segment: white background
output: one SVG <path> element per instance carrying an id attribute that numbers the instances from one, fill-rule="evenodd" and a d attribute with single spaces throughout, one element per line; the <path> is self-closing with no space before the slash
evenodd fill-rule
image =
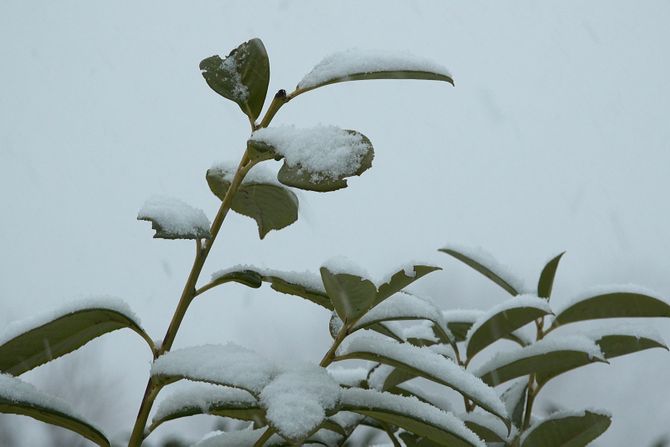
<path id="1" fill-rule="evenodd" d="M 451 242 L 484 247 L 533 286 L 545 260 L 565 249 L 553 299 L 557 304 L 593 285 L 637 283 L 670 298 L 670 207 L 669 38 L 670 3 L 662 1 L 534 2 L 377 1 L 371 2 L 250 1 L 36 2 L 3 0 L 0 9 L 0 324 L 39 313 L 74 299 L 102 293 L 122 297 L 138 313 L 151 336 L 161 339 L 192 261 L 192 242 L 152 240 L 149 225 L 134 218 L 145 198 L 157 193 L 178 197 L 214 215 L 217 205 L 203 178 L 212 162 L 239 159 L 249 125 L 237 106 L 210 91 L 198 71 L 198 61 L 213 54 L 224 54 L 248 38 L 262 37 L 271 59 L 271 93 L 282 87 L 290 90 L 325 54 L 352 47 L 408 50 L 449 66 L 457 84 L 409 81 L 360 82 L 331 86 L 306 94 L 285 106 L 274 122 L 299 125 L 332 124 L 365 132 L 376 147 L 374 167 L 339 193 L 301 193 L 301 215 L 298 223 L 259 242 L 254 221 L 231 214 L 202 275 L 239 262 L 292 270 L 313 270 L 333 255 L 345 255 L 377 275 L 409 259 L 426 259 L 445 267 L 412 288 L 444 306 L 485 308 L 506 298 L 504 292 L 435 249 Z M 317 361 L 328 347 L 327 313 L 297 298 L 227 285 L 196 300 L 179 334 L 175 347 L 234 340 L 271 357 Z M 598 445 L 645 445 L 667 432 L 670 355 L 659 349 L 574 372 L 550 385 L 539 399 L 538 410 L 551 406 L 610 408 L 614 424 Z M 57 379 L 68 370 L 103 391 L 74 396 L 74 405 L 112 433 L 130 428 L 149 372 L 150 353 L 134 333 L 119 332 L 95 341 L 81 351 L 24 376 L 54 393 L 69 394 Z M 670 340 L 670 322 L 653 321 Z M 20 423 L 37 437 L 39 422 Z M 171 432 L 169 423 L 155 437 Z"/>

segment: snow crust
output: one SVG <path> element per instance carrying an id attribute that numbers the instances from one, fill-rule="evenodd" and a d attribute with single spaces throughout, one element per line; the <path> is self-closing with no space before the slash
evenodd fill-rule
<path id="1" fill-rule="evenodd" d="M 241 184 L 270 184 L 279 186 L 283 185 L 278 181 L 276 172 L 263 164 L 257 164 L 246 174 Z M 213 164 L 210 168 L 210 171 L 220 177 L 231 183 L 238 166 L 236 162 L 224 161 Z"/>
<path id="2" fill-rule="evenodd" d="M 72 418 L 87 422 L 89 425 L 96 426 L 89 422 L 82 416 L 72 409 L 68 403 L 56 397 L 45 394 L 39 391 L 32 385 L 19 379 L 7 374 L 0 373 L 0 398 L 16 403 L 23 402 L 30 403 L 71 416 Z"/>
<path id="3" fill-rule="evenodd" d="M 533 308 L 550 314 L 552 311 L 547 300 L 541 299 L 535 295 L 528 295 L 520 295 L 505 301 L 497 305 L 492 307 L 479 316 L 468 332 L 466 338 L 469 341 L 473 334 L 485 323 L 491 318 L 500 313 L 506 312 L 514 309 L 525 308 Z"/>
<path id="4" fill-rule="evenodd" d="M 472 259 L 490 270 L 503 279 L 515 289 L 519 293 L 529 292 L 523 280 L 519 278 L 511 271 L 509 267 L 501 263 L 492 255 L 481 247 L 472 247 L 450 244 L 444 248 L 451 249 L 464 255 Z"/>
<path id="5" fill-rule="evenodd" d="M 266 408 L 266 417 L 282 436 L 295 440 L 302 439 L 322 423 L 326 416 L 326 412 L 336 406 L 340 398 L 340 387 L 324 368 L 314 365 L 307 364 L 281 373 L 260 393 L 261 404 Z"/>
<path id="6" fill-rule="evenodd" d="M 277 277 L 287 282 L 305 287 L 305 288 L 325 293 L 325 289 L 322 282 L 320 275 L 313 272 L 307 271 L 300 272 L 294 271 L 285 271 L 266 268 L 260 268 L 254 265 L 242 264 L 238 264 L 225 269 L 218 270 L 211 275 L 211 280 L 214 281 L 229 273 L 242 270 L 251 270 L 256 272 L 265 278 L 272 277 Z"/>
<path id="7" fill-rule="evenodd" d="M 424 299 L 412 295 L 401 293 L 397 293 L 384 301 L 365 314 L 356 324 L 355 328 L 364 327 L 379 321 L 399 319 L 408 319 L 412 318 L 429 320 L 438 324 L 452 339 L 453 337 L 446 325 L 440 310 L 432 303 Z"/>
<path id="8" fill-rule="evenodd" d="M 140 320 L 132 311 L 126 302 L 118 298 L 112 297 L 100 296 L 72 302 L 62 305 L 56 309 L 50 311 L 36 316 L 12 322 L 7 325 L 0 335 L 0 345 L 5 343 L 24 333 L 41 326 L 61 317 L 87 309 L 98 308 L 110 309 L 124 315 L 138 326 L 140 326 Z"/>
<path id="9" fill-rule="evenodd" d="M 453 412 L 453 408 L 445 392 L 435 392 L 435 390 L 429 390 L 412 380 L 410 380 L 397 386 L 397 388 L 407 391 L 417 396 L 421 400 L 423 400 L 444 411 Z"/>
<path id="10" fill-rule="evenodd" d="M 164 231 L 181 236 L 186 236 L 194 234 L 209 234 L 210 223 L 204 212 L 178 199 L 164 196 L 154 196 L 146 201 L 140 210 L 137 217 L 140 220 L 148 220 L 155 221 Z"/>
<path id="11" fill-rule="evenodd" d="M 553 413 L 547 417 L 542 419 L 539 419 L 532 423 L 530 427 L 523 434 L 520 440 L 522 444 L 529 435 L 542 423 L 548 421 L 570 417 L 584 417 L 587 411 L 593 413 L 611 418 L 612 414 L 608 411 L 603 409 L 589 408 L 581 410 L 572 410 L 558 411 Z"/>
<path id="12" fill-rule="evenodd" d="M 456 309 L 452 310 L 442 311 L 442 315 L 446 323 L 456 322 L 469 323 L 473 323 L 484 314 L 484 311 L 472 309 Z"/>
<path id="13" fill-rule="evenodd" d="M 370 278 L 370 274 L 362 267 L 350 259 L 344 256 L 335 256 L 323 263 L 322 267 L 324 267 L 330 272 L 335 275 L 340 274 L 348 274 L 358 276 L 372 281 Z"/>
<path id="14" fill-rule="evenodd" d="M 211 408 L 220 405 L 235 403 L 253 405 L 258 403 L 256 399 L 248 392 L 241 389 L 202 383 L 194 383 L 184 389 L 173 393 L 168 397 L 161 401 L 153 417 L 154 421 L 160 420 L 182 409 L 192 407 L 199 408 L 204 414 L 208 414 Z"/>
<path id="15" fill-rule="evenodd" d="M 401 338 L 406 341 L 411 338 L 415 338 L 420 339 L 431 341 L 437 343 L 439 341 L 435 334 L 433 330 L 433 321 L 428 321 L 420 320 L 416 322 L 407 326 L 402 327 L 400 331 Z"/>
<path id="16" fill-rule="evenodd" d="M 340 78 L 344 78 L 358 74 L 388 71 L 417 71 L 432 72 L 451 77 L 449 71 L 443 66 L 428 59 L 405 52 L 396 52 L 373 50 L 350 49 L 329 55 L 316 65 L 298 84 L 297 89 L 309 89 L 324 83 Z"/>
<path id="17" fill-rule="evenodd" d="M 574 351 L 583 352 L 593 359 L 605 360 L 603 353 L 595 342 L 587 336 L 573 335 L 559 338 L 552 338 L 548 337 L 536 342 L 529 346 L 507 352 L 497 352 L 491 359 L 472 371 L 477 376 L 482 376 L 500 367 L 516 361 L 522 359 L 545 354 L 557 351 Z"/>
<path id="18" fill-rule="evenodd" d="M 327 370 L 331 377 L 340 385 L 349 387 L 358 386 L 367 379 L 370 369 L 361 367 L 351 368 L 336 367 L 330 366 Z"/>
<path id="19" fill-rule="evenodd" d="M 350 132 L 335 126 L 321 126 L 311 128 L 299 129 L 293 126 L 284 126 L 263 128 L 256 131 L 251 135 L 251 140 L 266 143 L 275 148 L 276 152 L 282 155 L 289 167 L 299 166 L 301 171 L 305 171 L 310 174 L 313 181 L 340 178 L 353 175 L 360 167 L 362 159 L 367 153 L 369 148 L 361 134 Z"/>
<path id="20" fill-rule="evenodd" d="M 222 384 L 244 389 L 258 395 L 277 373 L 277 367 L 251 350 L 232 343 L 224 345 L 206 345 L 175 350 L 164 354 L 154 361 L 151 371 L 152 376 L 162 375 L 184 377 L 188 379 Z"/>
<path id="21" fill-rule="evenodd" d="M 457 435 L 476 446 L 485 447 L 485 444 L 476 435 L 466 428 L 463 422 L 451 414 L 443 411 L 414 397 L 408 397 L 385 393 L 374 390 L 353 389 L 342 389 L 341 400 L 343 404 L 370 409 L 380 410 L 411 415 L 417 419 Z"/>
<path id="22" fill-rule="evenodd" d="M 248 98 L 249 94 L 247 87 L 243 84 L 241 75 L 238 70 L 236 61 L 234 56 L 229 56 L 220 63 L 220 68 L 234 84 L 234 87 L 231 93 L 235 100 L 240 101 L 244 101 Z"/>
<path id="23" fill-rule="evenodd" d="M 340 411 L 333 415 L 329 419 L 347 431 L 352 429 L 360 423 L 364 418 L 364 416 L 357 413 L 346 411 Z"/>
<path id="24" fill-rule="evenodd" d="M 653 326 L 645 326 L 633 324 L 622 324 L 611 327 L 607 326 L 599 327 L 582 331 L 584 335 L 596 341 L 606 336 L 617 335 L 621 335 L 634 337 L 638 339 L 645 338 L 652 340 L 660 344 L 665 345 L 665 342 L 661 334 Z M 554 333 L 553 332 L 549 334 L 550 338 Z"/>
<path id="25" fill-rule="evenodd" d="M 465 392 L 483 404 L 488 406 L 501 415 L 507 415 L 506 408 L 493 389 L 487 385 L 480 379 L 467 372 L 461 367 L 452 361 L 434 352 L 428 348 L 423 348 L 404 343 L 402 344 L 370 331 L 362 331 L 364 332 L 355 334 L 338 349 L 338 355 L 342 356 L 357 352 L 363 352 L 376 354 L 410 366 L 426 373 L 446 383 L 451 387 Z"/>

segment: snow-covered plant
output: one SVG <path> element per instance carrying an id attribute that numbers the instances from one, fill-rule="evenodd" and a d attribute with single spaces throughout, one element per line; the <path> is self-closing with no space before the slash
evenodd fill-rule
<path id="1" fill-rule="evenodd" d="M 533 419 L 532 406 L 540 390 L 549 380 L 576 367 L 652 347 L 666 347 L 655 335 L 626 330 L 565 337 L 558 328 L 573 322 L 605 318 L 670 316 L 670 305 L 641 291 L 605 291 L 582 299 L 554 314 L 548 303 L 560 255 L 543 269 L 536 294 L 529 296 L 485 262 L 456 249 L 443 250 L 492 279 L 515 297 L 488 312 L 442 311 L 431 302 L 408 293 L 404 288 L 440 267 L 410 262 L 382 279 L 371 278 L 355 266 L 340 260 L 329 261 L 312 275 L 236 265 L 216 272 L 209 281 L 200 282 L 201 273 L 229 210 L 256 220 L 260 239 L 297 221 L 299 200 L 291 188 L 323 192 L 346 188 L 348 179 L 370 169 L 374 154 L 370 139 L 358 132 L 325 125 L 307 129 L 269 126 L 277 112 L 291 100 L 314 89 L 339 82 L 374 79 L 420 79 L 453 82 L 448 72 L 437 64 L 404 55 L 350 51 L 328 56 L 303 78 L 291 94 L 279 89 L 262 116 L 269 83 L 269 62 L 263 43 L 255 38 L 239 46 L 226 57 L 212 56 L 199 64 L 207 84 L 220 95 L 235 102 L 248 118 L 252 130 L 239 164 L 217 164 L 206 172 L 206 182 L 222 203 L 211 224 L 205 213 L 179 200 L 165 197 L 150 198 L 139 212 L 138 219 L 151 222 L 157 239 L 193 239 L 196 256 L 163 341 L 155 343 L 123 302 L 106 299 L 73 304 L 57 312 L 9 326 L 0 337 L 0 412 L 26 415 L 76 432 L 103 447 L 111 444 L 101 430 L 60 400 L 45 395 L 16 376 L 73 351 L 100 335 L 128 327 L 144 339 L 154 355 L 146 389 L 127 445 L 137 447 L 157 428 L 174 420 L 204 413 L 240 421 L 229 430 L 206 435 L 197 446 L 345 445 L 359 426 L 383 432 L 394 446 L 483 446 L 491 444 L 528 447 L 583 446 L 608 428 L 609 415 L 595 410 L 558 414 L 542 421 Z M 332 343 L 318 364 L 275 363 L 244 347 L 232 343 L 171 349 L 190 304 L 209 290 L 232 282 L 256 289 L 267 283 L 273 290 L 305 299 L 329 311 Z M 517 350 L 498 354 L 473 369 L 472 358 L 502 338 L 520 344 Z M 192 383 L 165 397 L 160 392 L 179 381 Z M 495 387 L 513 380 L 512 385 L 499 395 Z M 266 166 L 275 161 L 283 162 L 277 173 Z M 534 339 L 522 330 L 532 324 L 536 330 Z"/>

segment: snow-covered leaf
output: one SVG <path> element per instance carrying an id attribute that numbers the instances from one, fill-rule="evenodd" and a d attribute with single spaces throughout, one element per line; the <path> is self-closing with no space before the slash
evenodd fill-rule
<path id="1" fill-rule="evenodd" d="M 465 310 L 456 310 L 442 311 L 442 315 L 445 323 L 450 332 L 452 333 L 456 341 L 461 342 L 466 340 L 467 334 L 475 321 L 484 315 L 484 311 L 471 309 Z"/>
<path id="2" fill-rule="evenodd" d="M 380 363 L 404 370 L 415 377 L 421 377 L 454 389 L 480 406 L 503 420 L 507 421 L 506 409 L 493 389 L 452 361 L 426 347 L 421 348 L 405 343 L 398 343 L 385 337 L 372 333 L 358 333 L 346 341 L 337 352 L 336 360 L 354 359 L 367 360 Z"/>
<path id="3" fill-rule="evenodd" d="M 0 371 L 17 376 L 36 367 L 73 351 L 100 336 L 119 329 L 128 328 L 140 335 L 148 344 L 153 351 L 154 343 L 141 327 L 137 319 L 125 303 L 117 299 L 105 298 L 103 299 L 93 299 L 71 304 L 39 317 L 10 324 L 0 336 Z"/>
<path id="4" fill-rule="evenodd" d="M 595 329 L 587 331 L 586 335 L 595 340 L 606 358 L 609 359 L 652 348 L 659 348 L 668 349 L 660 334 L 656 331 L 650 328 L 619 325 L 612 328 Z"/>
<path id="5" fill-rule="evenodd" d="M 298 220 L 298 199 L 295 193 L 279 184 L 274 178 L 267 175 L 260 166 L 253 168 L 239 187 L 232 201 L 231 208 L 235 212 L 254 219 L 257 224 L 260 238 L 263 239 L 269 231 L 283 229 Z M 210 168 L 205 175 L 211 191 L 222 201 L 231 185 L 233 177 L 233 170 L 221 165 Z"/>
<path id="6" fill-rule="evenodd" d="M 264 413 L 256 399 L 246 391 L 239 389 L 199 383 L 173 394 L 161 402 L 154 415 L 150 429 L 152 431 L 165 422 L 176 419 L 201 414 L 207 414 L 260 423 L 264 423 Z"/>
<path id="7" fill-rule="evenodd" d="M 507 439 L 507 428 L 497 419 L 490 414 L 474 411 L 475 412 L 465 413 L 458 415 L 460 419 L 464 421 L 465 426 L 475 433 L 481 439 L 487 443 L 504 443 Z"/>
<path id="8" fill-rule="evenodd" d="M 257 119 L 263 107 L 268 89 L 270 70 L 268 57 L 265 47 L 260 39 L 254 38 L 242 44 L 232 51 L 226 58 L 222 59 L 217 55 L 204 59 L 200 64 L 201 73 L 209 86 L 220 95 L 237 103 L 243 112 L 253 121 Z"/>
<path id="9" fill-rule="evenodd" d="M 560 261 L 565 252 L 564 251 L 547 262 L 540 275 L 537 288 L 537 295 L 541 298 L 549 299 L 550 298 L 557 269 Z"/>
<path id="10" fill-rule="evenodd" d="M 513 423 L 517 427 L 521 427 L 522 420 L 524 411 L 528 387 L 528 380 L 525 378 L 520 378 L 515 381 L 502 393 L 501 398 Z"/>
<path id="11" fill-rule="evenodd" d="M 305 364 L 289 369 L 278 374 L 262 391 L 260 395 L 261 404 L 266 411 L 266 419 L 281 436 L 295 442 L 302 441 L 319 428 L 324 421 L 328 412 L 334 409 L 340 398 L 340 387 L 324 368 L 314 365 Z"/>
<path id="12" fill-rule="evenodd" d="M 366 136 L 356 131 L 343 129 L 333 126 L 320 126 L 304 129 L 299 129 L 292 126 L 282 126 L 259 129 L 252 134 L 250 143 L 264 143 L 278 160 L 284 158 L 284 163 L 280 169 L 277 178 L 282 184 L 310 191 L 324 192 L 337 190 L 347 186 L 347 177 L 358 176 L 371 167 L 374 156 L 373 146 Z"/>
<path id="13" fill-rule="evenodd" d="M 152 227 L 156 232 L 153 238 L 168 239 L 208 239 L 211 237 L 210 230 L 210 223 L 203 211 L 195 208 L 180 200 L 168 197 L 160 196 L 154 196 L 146 201 L 138 213 L 137 220 L 152 222 Z"/>
<path id="14" fill-rule="evenodd" d="M 29 384 L 7 374 L 0 374 L 0 413 L 28 416 L 41 421 L 73 431 L 90 440 L 100 446 L 107 447 L 111 444 L 102 432 L 92 424 L 74 412 L 69 405 L 59 399 L 42 393 Z"/>
<path id="15" fill-rule="evenodd" d="M 242 389 L 256 395 L 270 382 L 277 372 L 277 366 L 250 350 L 234 344 L 229 343 L 225 345 L 206 345 L 180 349 L 167 352 L 154 361 L 151 370 L 152 377 L 160 382 L 165 384 L 184 379 L 233 387 Z"/>
<path id="16" fill-rule="evenodd" d="M 327 293 L 333 305 L 335 310 L 342 321 L 347 322 L 355 321 L 366 313 L 370 308 L 374 302 L 377 292 L 375 284 L 371 281 L 363 278 L 359 276 L 345 273 L 333 273 L 326 267 L 322 267 L 320 270 L 323 283 Z"/>
<path id="17" fill-rule="evenodd" d="M 226 269 L 220 270 L 212 274 L 212 281 L 197 292 L 201 293 L 205 290 L 227 282 L 234 281 L 255 288 L 261 287 L 262 282 L 269 283 L 273 289 L 279 292 L 296 296 L 309 300 L 329 310 L 333 309 L 332 303 L 326 293 L 321 280 L 319 276 L 311 272 L 302 272 L 282 271 L 246 265 L 238 265 Z"/>
<path id="18" fill-rule="evenodd" d="M 333 54 L 325 58 L 310 71 L 300 82 L 292 94 L 293 97 L 316 88 L 335 83 L 362 80 L 391 79 L 411 79 L 445 81 L 453 85 L 453 79 L 446 68 L 429 60 L 408 54 L 380 51 L 352 49 Z"/>
<path id="19" fill-rule="evenodd" d="M 430 273 L 441 269 L 440 267 L 418 264 L 410 265 L 403 269 L 392 274 L 389 279 L 380 284 L 378 288 L 378 295 L 374 304 L 378 304 L 406 287 L 422 277 Z"/>
<path id="20" fill-rule="evenodd" d="M 266 427 L 253 430 L 246 430 L 230 431 L 226 432 L 222 431 L 211 433 L 206 436 L 200 441 L 194 444 L 193 447 L 253 447 L 256 443 L 266 431 Z M 263 445 L 266 447 L 288 447 L 288 443 L 278 435 L 274 434 Z"/>
<path id="21" fill-rule="evenodd" d="M 353 330 L 368 328 L 382 322 L 406 320 L 427 320 L 432 322 L 441 336 L 440 339 L 445 338 L 447 341 L 453 339 L 444 322 L 440 309 L 428 301 L 418 297 L 408 294 L 400 293 L 392 296 L 379 304 L 364 315 L 355 325 Z"/>
<path id="22" fill-rule="evenodd" d="M 585 447 L 607 430 L 611 423 L 611 415 L 601 410 L 586 410 L 579 412 L 563 412 L 557 413 L 531 426 L 524 434 L 522 438 L 521 447 Z"/>
<path id="23" fill-rule="evenodd" d="M 462 421 L 450 414 L 417 399 L 374 390 L 352 389 L 343 390 L 339 407 L 344 410 L 358 413 L 394 426 L 400 427 L 414 434 L 425 437 L 441 445 L 453 447 L 466 447 L 470 446 L 485 447 L 485 445 L 476 435 L 466 428 Z"/>
<path id="24" fill-rule="evenodd" d="M 467 356 L 469 360 L 486 347 L 498 340 L 509 335 L 514 331 L 539 318 L 551 313 L 551 309 L 546 301 L 533 296 L 518 296 L 493 307 L 475 322 L 468 333 L 467 344 Z"/>
<path id="25" fill-rule="evenodd" d="M 511 275 L 488 255 L 480 251 L 478 252 L 461 248 L 458 249 L 446 247 L 438 250 L 447 254 L 464 263 L 489 279 L 513 296 L 519 295 L 522 291 L 522 284 Z"/>
<path id="26" fill-rule="evenodd" d="M 608 290 L 593 296 L 579 297 L 562 310 L 557 312 L 552 328 L 570 323 L 587 320 L 611 318 L 656 317 L 670 317 L 670 305 L 658 298 L 651 296 L 645 291 Z"/>
<path id="27" fill-rule="evenodd" d="M 579 367 L 596 362 L 606 362 L 605 358 L 597 345 L 589 338 L 582 336 L 568 336 L 560 338 L 545 338 L 531 345 L 513 351 L 497 353 L 494 357 L 472 372 L 478 376 L 486 383 L 493 386 L 506 382 L 512 379 L 534 373 L 539 384 L 543 384 L 560 374 Z"/>

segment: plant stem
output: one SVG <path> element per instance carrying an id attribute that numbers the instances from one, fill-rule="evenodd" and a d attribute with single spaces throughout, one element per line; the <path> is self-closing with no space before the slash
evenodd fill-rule
<path id="1" fill-rule="evenodd" d="M 285 90 L 282 89 L 277 92 L 274 97 L 265 115 L 258 128 L 264 128 L 268 126 L 273 118 L 282 106 L 287 103 L 290 99 L 287 95 Z"/>
<path id="2" fill-rule="evenodd" d="M 384 423 L 381 425 L 383 426 L 385 431 L 395 447 L 402 447 L 401 445 L 395 436 L 389 425 L 388 425 Z"/>
<path id="3" fill-rule="evenodd" d="M 246 174 L 255 165 L 255 161 L 249 160 L 247 151 L 245 151 L 231 184 L 223 200 L 210 229 L 211 238 L 203 245 L 200 241 L 196 241 L 196 253 L 192 268 L 185 284 L 178 304 L 164 338 L 154 357 L 155 358 L 170 350 L 173 344 L 180 326 L 185 316 L 187 310 L 196 293 L 196 284 L 206 260 L 226 216 L 231 207 L 233 198 Z M 145 436 L 144 432 L 151 408 L 160 388 L 150 377 L 147 384 L 144 395 L 129 442 L 129 447 L 136 447 L 140 446 Z"/>
<path id="4" fill-rule="evenodd" d="M 324 368 L 331 364 L 335 357 L 336 351 L 347 335 L 349 330 L 349 327 L 346 323 L 340 330 L 337 335 L 330 348 L 324 356 L 320 362 L 320 366 Z"/>
<path id="5" fill-rule="evenodd" d="M 265 442 L 269 440 L 275 432 L 273 428 L 269 427 L 268 427 L 258 440 L 255 442 L 253 447 L 260 447 L 264 446 Z"/>

